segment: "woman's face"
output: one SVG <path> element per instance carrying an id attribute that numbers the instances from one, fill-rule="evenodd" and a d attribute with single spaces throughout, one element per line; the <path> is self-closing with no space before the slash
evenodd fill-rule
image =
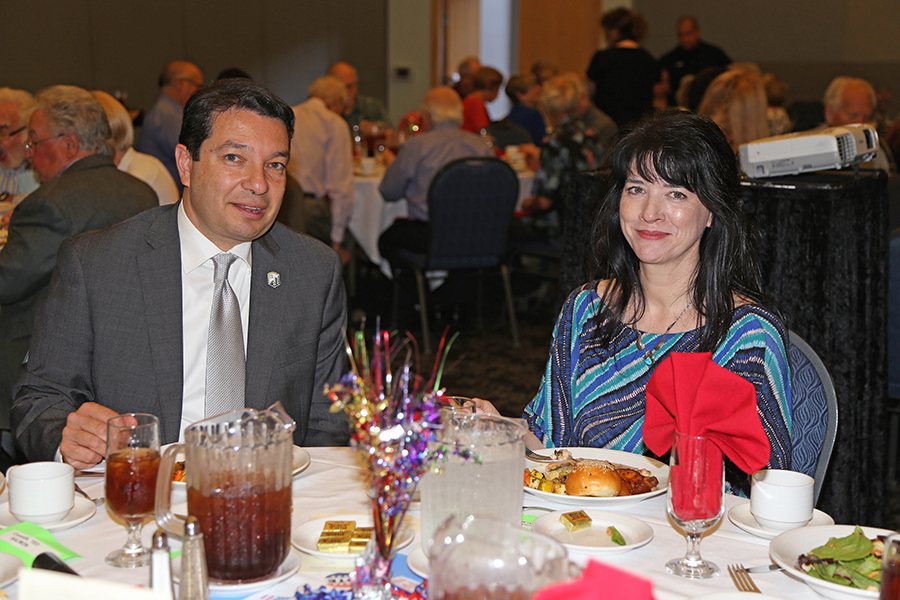
<path id="1" fill-rule="evenodd" d="M 699 260 L 699 244 L 705 229 L 712 224 L 712 214 L 702 203 L 696 194 L 683 187 L 673 185 L 660 179 L 653 181 L 646 180 L 632 168 L 625 183 L 620 202 L 620 225 L 627 241 L 643 265 L 661 265 L 693 271 Z"/>

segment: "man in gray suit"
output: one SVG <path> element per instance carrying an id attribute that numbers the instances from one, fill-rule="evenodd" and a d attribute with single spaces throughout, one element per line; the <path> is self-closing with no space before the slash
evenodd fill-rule
<path id="1" fill-rule="evenodd" d="M 106 421 L 114 415 L 131 411 L 148 412 L 159 416 L 162 442 L 177 442 L 185 425 L 204 418 L 208 353 L 218 351 L 217 345 L 207 343 L 214 292 L 214 266 L 223 252 L 232 255 L 225 282 L 238 300 L 245 352 L 244 406 L 260 409 L 280 400 L 297 423 L 294 439 L 300 445 L 343 445 L 350 436 L 343 416 L 329 412 L 330 402 L 323 394 L 324 385 L 337 381 L 345 368 L 342 330 L 346 322 L 345 297 L 338 254 L 323 244 L 273 223 L 282 201 L 294 114 L 286 104 L 260 85 L 244 79 L 226 79 L 195 93 L 187 103 L 176 156 L 184 192 L 181 203 L 153 209 L 119 225 L 70 240 L 61 247 L 58 266 L 32 342 L 28 362 L 17 385 L 12 418 L 17 442 L 30 460 L 52 459 L 56 453 L 79 469 L 98 463 L 105 451 Z"/>
<path id="2" fill-rule="evenodd" d="M 26 152 L 42 185 L 21 202 L 12 214 L 7 245 L 0 254 L 0 428 L 8 429 L 13 386 L 28 349 L 38 306 L 46 295 L 60 245 L 64 239 L 80 233 L 114 224 L 158 204 L 153 190 L 141 181 L 118 170 L 111 159 L 110 130 L 103 108 L 87 90 L 71 86 L 54 86 L 41 91 L 37 96 L 37 107 L 30 116 Z"/>

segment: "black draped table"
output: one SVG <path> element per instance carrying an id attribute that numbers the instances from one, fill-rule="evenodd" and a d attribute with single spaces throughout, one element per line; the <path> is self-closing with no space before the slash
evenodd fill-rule
<path id="1" fill-rule="evenodd" d="M 818 506 L 838 522 L 880 526 L 883 522 L 882 504 L 885 498 L 886 464 L 887 342 L 886 331 L 888 198 L 886 173 L 879 171 L 828 171 L 789 177 L 749 180 L 743 182 L 743 194 L 750 223 L 757 227 L 765 290 L 781 308 L 789 328 L 804 338 L 819 355 L 834 379 L 839 407 L 837 439 Z M 603 272 L 603 267 L 590 264 L 590 227 L 601 190 L 601 176 L 594 172 L 576 174 L 570 184 L 564 220 L 564 244 L 559 287 L 565 293 Z"/>

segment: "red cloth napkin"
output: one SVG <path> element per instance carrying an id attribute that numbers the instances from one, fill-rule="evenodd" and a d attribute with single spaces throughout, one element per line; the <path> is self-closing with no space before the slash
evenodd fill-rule
<path id="1" fill-rule="evenodd" d="M 687 435 L 708 436 L 743 472 L 752 473 L 767 465 L 770 455 L 770 444 L 757 412 L 756 390 L 753 384 L 736 374 L 713 363 L 710 353 L 671 353 L 669 357 L 659 363 L 646 388 L 646 408 L 643 433 L 645 445 L 657 455 L 662 455 L 671 448 L 675 430 Z"/>
<path id="2" fill-rule="evenodd" d="M 594 600 L 601 597 L 609 598 L 636 600 L 653 600 L 651 581 L 632 574 L 624 570 L 591 559 L 584 569 L 580 578 L 571 581 L 554 584 L 542 589 L 531 600 Z"/>

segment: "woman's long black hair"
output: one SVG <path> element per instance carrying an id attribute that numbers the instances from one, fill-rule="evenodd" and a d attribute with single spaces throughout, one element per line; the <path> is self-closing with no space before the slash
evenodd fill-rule
<path id="1" fill-rule="evenodd" d="M 712 225 L 702 234 L 699 250 L 699 261 L 690 293 L 694 307 L 706 322 L 700 341 L 699 351 L 712 351 L 724 340 L 730 325 L 736 297 L 774 309 L 762 292 L 761 276 L 755 248 L 755 237 L 747 227 L 740 190 L 740 174 L 736 157 L 721 129 L 711 119 L 676 110 L 667 110 L 646 117 L 623 132 L 607 158 L 606 167 L 610 171 L 592 231 L 595 261 L 611 280 L 602 298 L 612 317 L 600 331 L 601 340 L 608 342 L 633 301 L 635 321 L 641 317 L 645 308 L 645 299 L 639 276 L 639 261 L 622 232 L 620 220 L 620 201 L 626 181 L 633 169 L 646 181 L 662 181 L 691 190 L 712 214 Z"/>

